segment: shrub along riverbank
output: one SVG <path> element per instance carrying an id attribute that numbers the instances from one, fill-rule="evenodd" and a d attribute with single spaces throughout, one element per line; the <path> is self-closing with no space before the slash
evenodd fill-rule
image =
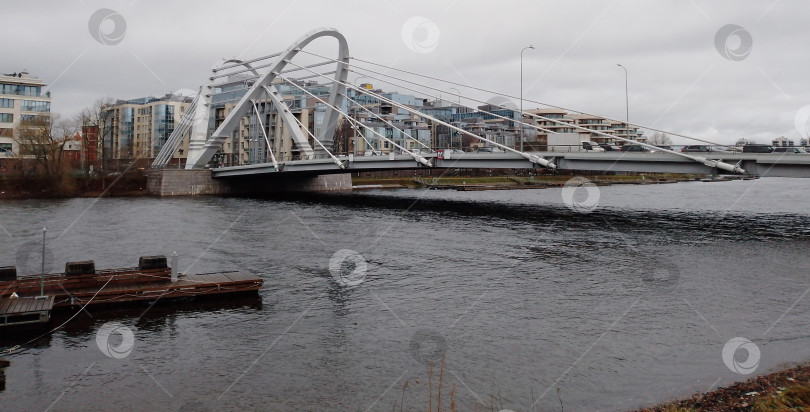
<path id="1" fill-rule="evenodd" d="M 61 177 L 57 180 L 40 176 L 36 176 L 0 179 L 0 199 L 65 198 L 82 197 L 117 196 L 146 196 L 146 173 L 142 170 L 131 170 L 124 173 L 110 174 L 103 177 L 98 175 L 90 176 L 82 176 L 68 175 Z"/>

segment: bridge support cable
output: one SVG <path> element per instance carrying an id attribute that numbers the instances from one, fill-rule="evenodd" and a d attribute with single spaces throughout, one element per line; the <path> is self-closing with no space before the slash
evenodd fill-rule
<path id="1" fill-rule="evenodd" d="M 465 130 L 426 114 L 391 100 L 375 94 L 366 90 L 343 81 L 343 86 L 347 87 L 374 98 L 380 100 L 409 112 L 415 114 L 439 124 L 441 124 L 451 129 L 479 140 L 484 141 L 510 152 L 517 154 L 533 163 L 552 169 L 557 168 L 554 163 L 540 156 L 521 152 L 504 145 L 474 134 Z M 333 81 L 332 79 L 327 78 L 328 80 Z M 294 65 L 294 63 L 289 63 Z"/>
<path id="2" fill-rule="evenodd" d="M 523 122 L 524 121 L 509 118 L 490 111 L 482 110 L 472 106 L 459 103 L 453 103 L 459 106 L 471 109 L 505 120 L 517 123 L 546 133 L 556 134 L 559 133 L 539 126 Z M 387 83 L 393 86 L 401 88 L 430 97 L 440 99 L 440 97 L 420 90 L 415 89 L 370 75 L 366 73 L 355 70 L 351 70 L 356 74 L 359 74 L 366 78 L 377 80 Z M 444 93 L 444 90 L 399 78 L 392 76 L 389 77 L 408 83 L 413 84 Z M 456 96 L 477 102 L 487 104 L 492 104 L 482 100 L 462 95 L 456 95 Z M 499 107 L 517 112 L 520 110 L 511 109 L 507 108 L 502 105 L 496 105 Z M 375 73 L 382 74 L 377 72 L 371 71 Z"/>
<path id="3" fill-rule="evenodd" d="M 294 83 L 282 76 L 278 75 L 276 77 L 284 80 L 308 95 L 316 99 L 325 105 L 330 106 L 341 114 L 355 126 L 360 126 L 365 128 L 391 144 L 397 148 L 408 154 L 421 164 L 427 167 L 433 167 L 432 163 L 423 157 L 410 151 L 372 129 L 371 127 L 367 126 L 356 120 L 336 107 L 331 105 L 319 97 L 306 90 L 306 89 Z M 372 147 L 373 151 L 373 145 L 368 144 Z"/>
<path id="4" fill-rule="evenodd" d="M 617 136 L 554 119 L 549 118 L 530 113 L 521 112 L 521 120 L 517 121 L 488 111 L 481 111 L 499 118 L 514 121 L 522 126 L 529 126 L 541 131 L 555 133 L 557 133 L 522 121 L 522 117 L 525 115 L 538 119 L 551 122 L 595 134 L 605 137 L 643 146 L 658 151 L 669 153 L 701 163 L 709 167 L 720 169 L 734 173 L 745 174 L 745 170 L 736 165 L 725 163 L 718 160 L 708 159 L 704 157 L 689 155 L 681 152 L 660 148 L 656 146 Z M 428 93 L 382 79 L 354 69 L 353 72 L 376 80 L 382 81 L 407 90 L 426 95 L 429 97 L 438 98 L 437 96 L 428 94 Z M 444 91 L 440 89 L 392 76 L 388 76 L 395 79 L 427 88 L 433 90 Z M 454 94 L 460 97 L 475 101 L 486 103 L 480 100 L 458 94 Z M 470 106 L 459 104 L 459 106 L 476 109 Z M 498 105 L 499 108 L 508 109 L 502 105 Z M 374 73 L 383 74 L 372 70 L 368 70 Z"/>
<path id="5" fill-rule="evenodd" d="M 403 130 L 398 127 L 389 121 L 383 118 L 358 102 L 346 95 L 343 96 L 350 102 L 361 108 L 365 111 L 372 115 L 387 125 L 400 132 L 402 135 L 407 136 L 408 134 Z M 434 152 L 430 146 L 426 145 L 417 139 L 414 139 L 417 143 L 431 152 Z"/>
<path id="6" fill-rule="evenodd" d="M 250 69 L 246 69 L 238 71 L 232 72 L 224 74 L 212 76 L 210 79 L 211 80 L 252 71 L 254 71 Z M 333 64 L 333 62 L 329 61 L 323 61 L 325 62 L 316 63 L 304 67 L 313 68 Z M 264 68 L 272 66 L 277 63 L 274 60 L 269 63 L 257 66 L 253 66 L 252 69 L 257 69 Z M 290 70 L 285 70 L 279 73 L 289 73 L 302 70 L 303 69 L 288 69 Z M 251 80 L 255 79 L 259 77 L 257 74 L 256 76 L 247 78 L 244 80 Z"/>
<path id="7" fill-rule="evenodd" d="M 310 145 L 308 139 L 304 134 L 301 129 L 294 125 L 301 124 L 293 113 L 289 109 L 286 103 L 284 103 L 282 97 L 274 85 L 263 86 L 263 90 L 276 108 L 279 116 L 289 127 L 291 136 L 296 145 L 304 154 L 308 159 L 315 159 L 315 154 L 313 149 Z"/>
<path id="8" fill-rule="evenodd" d="M 601 132 L 558 120 L 548 118 L 534 114 L 523 112 L 521 116 L 525 115 L 542 120 L 548 121 L 569 127 L 592 133 L 605 137 L 643 146 L 658 151 L 666 152 L 672 154 L 692 160 L 713 168 L 717 168 L 735 173 L 745 174 L 745 170 L 736 165 L 732 165 L 719 161 L 691 155 L 666 149 L 629 139 Z M 388 83 L 394 86 L 425 95 L 429 97 L 438 98 L 437 96 L 399 84 L 375 77 L 366 73 L 355 70 L 353 70 L 354 73 L 363 75 L 365 77 Z M 510 121 L 514 121 L 522 126 L 528 126 L 547 133 L 557 133 L 550 130 L 527 123 L 508 118 L 489 111 L 479 110 L 495 117 Z M 389 76 L 395 79 L 420 86 L 439 91 L 443 90 L 403 79 L 393 76 Z M 486 103 L 486 102 L 468 96 L 456 95 L 471 100 Z M 476 110 L 476 108 L 467 105 L 457 104 L 460 106 Z M 497 105 L 498 108 L 513 110 L 501 105 Z M 381 74 L 373 70 L 372 72 Z"/>
<path id="9" fill-rule="evenodd" d="M 369 126 L 365 125 L 361 122 L 346 115 L 346 119 L 351 123 L 353 128 L 357 128 L 362 127 L 369 131 L 380 138 L 392 144 L 396 148 L 407 154 L 419 163 L 429 168 L 435 166 L 429 160 L 403 147 L 392 140 L 384 136 Z M 363 138 L 369 145 L 372 149 L 373 152 L 378 153 L 374 150 L 374 146 L 363 136 Z"/>
<path id="10" fill-rule="evenodd" d="M 609 138 L 624 141 L 624 142 L 649 148 L 653 150 L 669 153 L 697 162 L 701 163 L 709 167 L 720 169 L 734 173 L 742 174 L 746 174 L 745 170 L 736 165 L 732 165 L 721 161 L 698 156 L 688 155 L 688 154 L 667 149 L 660 148 L 656 146 L 640 142 L 630 139 L 620 137 L 599 131 L 586 128 L 578 125 L 567 123 L 554 119 L 548 118 L 530 113 L 526 113 L 531 117 L 564 125 L 567 127 L 577 129 Z"/>
<path id="11" fill-rule="evenodd" d="M 367 145 L 371 150 L 374 155 L 380 155 L 383 153 L 380 151 L 375 150 L 373 144 L 367 139 L 366 138 L 362 132 L 360 132 L 359 135 L 365 142 Z M 355 123 L 351 121 L 350 121 L 352 129 L 358 131 L 360 131 L 361 128 Z M 363 152 L 367 151 L 366 150 L 364 146 Z M 350 117 L 346 118 L 350 120 Z"/>
<path id="12" fill-rule="evenodd" d="M 461 104 L 459 101 L 456 105 L 485 113 L 501 119 L 517 123 L 547 133 L 556 134 L 557 132 L 524 122 L 520 120 L 511 119 L 507 117 L 489 111 L 481 110 L 472 106 Z M 395 76 L 392 76 L 369 69 L 362 68 L 376 74 L 390 77 L 394 79 L 440 92 L 446 92 L 458 97 L 463 98 L 477 102 L 487 104 L 491 103 L 478 99 L 449 92 L 445 90 L 400 78 Z M 382 79 L 356 69 L 352 67 L 351 71 L 364 77 L 376 80 L 430 97 L 440 99 L 441 97 L 392 82 L 388 80 Z M 498 107 L 505 108 L 504 106 L 498 104 Z M 519 111 L 513 109 L 508 110 Z"/>
<path id="13" fill-rule="evenodd" d="M 319 76 L 317 75 L 310 75 L 301 77 L 290 79 L 297 82 L 305 80 L 311 78 Z M 336 71 L 332 71 L 328 72 L 322 73 L 319 75 L 332 75 L 336 73 Z"/>
<path id="14" fill-rule="evenodd" d="M 290 113 L 290 117 L 298 124 L 299 130 L 304 129 L 311 138 L 325 151 L 338 166 L 342 169 L 346 167 L 344 163 L 330 152 L 321 142 L 320 140 L 311 133 L 307 126 L 306 128 L 296 116 L 292 116 L 288 106 L 276 97 L 273 101 L 276 106 L 278 111 Z M 271 86 L 263 86 L 269 95 L 273 96 L 273 93 L 277 94 L 277 91 L 274 92 L 275 88 Z M 276 76 L 279 78 L 284 79 L 282 76 Z"/>
<path id="15" fill-rule="evenodd" d="M 579 114 L 598 117 L 611 121 L 624 124 L 635 127 L 669 134 L 675 136 L 713 145 L 722 146 L 726 145 L 702 139 L 656 128 L 627 122 L 622 120 L 614 119 L 577 110 L 524 98 L 523 101 Z M 430 76 L 410 71 L 373 62 L 352 56 L 352 60 L 380 67 L 437 81 L 478 91 L 487 93 L 512 99 L 520 99 L 520 97 L 506 94 L 461 83 Z M 302 52 L 318 57 L 328 59 L 330 58 L 306 51 Z M 461 98 L 465 96 L 447 91 L 447 94 Z M 370 70 L 356 64 L 352 64 L 353 67 L 368 70 Z"/>
<path id="16" fill-rule="evenodd" d="M 586 128 L 581 126 L 542 116 L 530 113 L 521 112 L 521 120 L 525 114 L 533 118 L 551 122 L 591 133 L 612 139 L 620 140 L 624 142 L 638 145 L 660 151 L 672 154 L 697 162 L 701 163 L 709 167 L 723 170 L 734 173 L 745 174 L 745 170 L 736 165 L 732 165 L 724 162 L 699 156 L 695 156 L 662 148 L 633 140 Z M 388 76 L 390 77 L 413 84 L 415 84 L 435 90 L 442 90 L 428 86 L 402 79 L 392 76 Z M 356 73 L 368 77 L 377 78 L 366 74 L 355 69 L 352 70 Z M 363 70 L 367 70 L 379 74 L 383 74 L 372 70 L 363 67 Z M 460 98 L 465 97 L 459 94 L 450 93 Z M 411 91 L 420 92 L 415 90 L 399 85 Z M 521 121 L 518 121 L 522 125 L 530 125 Z M 415 73 L 404 71 L 413 75 Z M 506 108 L 500 104 L 499 107 Z M 470 99 L 474 100 L 481 101 L 476 99 Z"/>
<path id="17" fill-rule="evenodd" d="M 254 108 L 254 112 L 256 116 L 267 146 L 271 159 L 273 165 L 276 171 L 279 171 L 279 166 L 275 156 L 274 155 L 272 147 L 268 137 L 257 106 L 255 101 L 251 100 Z"/>
<path id="18" fill-rule="evenodd" d="M 354 119 L 349 115 L 343 112 L 338 107 L 332 107 L 340 113 L 354 125 L 363 127 L 384 140 L 390 143 L 396 148 L 411 156 L 414 160 L 427 167 L 433 167 L 433 164 L 425 158 L 405 148 L 388 138 L 379 133 L 372 128 Z M 298 88 L 303 92 L 318 100 L 325 105 L 330 106 L 328 103 L 301 87 L 294 83 L 290 82 L 290 84 Z M 278 77 L 289 82 L 289 80 L 279 75 Z M 345 93 L 341 96 L 348 98 Z M 356 101 L 352 100 L 356 105 Z M 371 145 L 373 151 L 373 145 Z M 401 131 L 401 129 L 396 128 Z"/>
<path id="19" fill-rule="evenodd" d="M 201 88 L 196 96 L 191 103 L 175 128 L 153 161 L 151 168 L 161 168 L 166 166 L 180 146 L 185 136 L 191 129 L 194 123 L 196 108 L 199 103 L 202 92 Z"/>
<path id="20" fill-rule="evenodd" d="M 227 70 L 233 68 L 251 64 L 252 63 L 280 56 L 283 53 L 279 52 L 268 55 L 259 57 L 248 60 L 240 60 L 236 63 L 228 65 L 223 65 L 219 67 L 212 69 L 212 72 L 215 73 L 219 71 Z"/>

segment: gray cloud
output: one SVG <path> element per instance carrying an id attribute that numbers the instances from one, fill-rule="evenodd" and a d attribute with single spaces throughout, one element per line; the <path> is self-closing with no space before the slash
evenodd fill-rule
<path id="1" fill-rule="evenodd" d="M 797 140 L 793 118 L 799 109 L 810 102 L 805 70 L 809 59 L 805 44 L 810 30 L 805 23 L 810 6 L 802 2 L 771 2 L 599 1 L 557 2 L 517 1 L 497 4 L 483 1 L 352 1 L 240 2 L 150 1 L 104 2 L 87 0 L 42 2 L 4 1 L 1 31 L 5 40 L 0 72 L 27 70 L 52 84 L 53 110 L 68 116 L 100 97 L 129 98 L 162 94 L 182 88 L 198 88 L 216 58 L 233 56 L 252 57 L 281 50 L 307 31 L 322 26 L 335 27 L 347 36 L 352 56 L 513 95 L 519 95 L 519 49 L 531 43 L 537 47 L 524 53 L 524 97 L 615 118 L 624 118 L 624 72 L 615 65 L 620 62 L 629 69 L 631 121 L 729 144 L 743 136 L 764 141 L 783 135 Z M 400 29 L 413 16 L 423 16 L 435 22 L 441 35 L 435 51 L 418 54 L 402 43 Z M 115 9 L 127 22 L 126 36 L 116 45 L 102 45 L 88 32 L 88 19 L 99 8 Z M 725 24 L 737 24 L 749 32 L 754 43 L 750 54 L 741 61 L 726 60 L 715 48 L 715 33 Z M 334 55 L 327 44 L 313 44 L 313 49 Z M 491 96 L 470 92 L 485 101 Z"/>

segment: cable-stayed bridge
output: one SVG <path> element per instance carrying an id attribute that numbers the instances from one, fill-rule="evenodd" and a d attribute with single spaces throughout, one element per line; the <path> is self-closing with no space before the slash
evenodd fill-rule
<path id="1" fill-rule="evenodd" d="M 335 29 L 327 28 L 309 32 L 282 52 L 247 60 L 224 59 L 216 64 L 153 163 L 152 169 L 166 168 L 187 137 L 189 143 L 185 169 L 210 169 L 213 178 L 230 180 L 242 177 L 281 176 L 310 176 L 366 171 L 429 168 L 539 169 L 631 172 L 661 172 L 801 177 L 810 177 L 810 155 L 779 153 L 745 153 L 718 151 L 699 153 L 684 153 L 651 145 L 624 135 L 578 125 L 557 117 L 547 117 L 535 111 L 519 111 L 476 96 L 486 93 L 491 97 L 496 92 L 402 70 L 351 57 L 346 39 Z M 349 74 L 385 83 L 420 96 L 439 99 L 449 96 L 458 100 L 452 106 L 478 112 L 490 119 L 501 120 L 520 130 L 520 145 L 466 128 L 446 117 L 380 92 L 349 82 Z M 582 151 L 562 152 L 547 146 L 540 148 L 529 145 L 523 150 L 523 135 L 526 131 L 549 136 L 557 134 L 566 129 L 570 134 L 585 133 L 597 139 L 641 146 L 652 152 L 588 152 Z M 391 121 L 392 112 L 444 129 L 452 136 L 485 146 L 493 152 L 468 153 L 451 147 L 440 148 L 418 138 L 401 138 L 413 134 Z M 329 37 L 337 42 L 337 56 L 326 58 L 325 53 L 306 50 L 311 42 Z M 348 132 L 353 147 L 335 147 L 336 135 Z M 211 161 L 227 152 L 234 160 L 225 164 Z M 243 85 L 238 93 L 230 92 L 227 85 L 235 84 L 234 78 Z M 232 96 L 232 101 L 223 108 L 223 96 Z M 703 143 L 713 142 L 671 133 Z M 657 129 L 625 123 L 626 127 Z M 384 126 L 390 133 L 384 132 L 370 123 Z M 503 102 L 515 97 L 499 95 Z M 558 108 L 526 99 L 530 103 Z M 245 134 L 254 138 L 239 138 Z"/>

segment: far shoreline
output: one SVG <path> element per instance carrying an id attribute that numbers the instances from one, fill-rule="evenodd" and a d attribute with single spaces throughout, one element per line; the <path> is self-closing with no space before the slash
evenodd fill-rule
<path id="1" fill-rule="evenodd" d="M 520 174 L 497 175 L 460 175 L 456 172 L 450 176 L 444 174 L 437 176 L 361 176 L 352 176 L 353 190 L 386 189 L 450 189 L 463 191 L 539 189 L 565 186 L 572 178 L 582 178 L 573 185 L 592 184 L 598 186 L 621 184 L 641 185 L 675 183 L 687 181 L 730 181 L 732 177 L 707 178 L 703 175 L 683 174 L 563 174 L 532 175 Z M 146 190 L 147 181 L 145 173 L 128 173 L 120 179 L 108 178 L 106 183 L 97 177 L 89 178 L 75 178 L 58 185 L 36 178 L 24 178 L 0 180 L 0 200 L 57 199 L 112 197 L 154 197 Z"/>

